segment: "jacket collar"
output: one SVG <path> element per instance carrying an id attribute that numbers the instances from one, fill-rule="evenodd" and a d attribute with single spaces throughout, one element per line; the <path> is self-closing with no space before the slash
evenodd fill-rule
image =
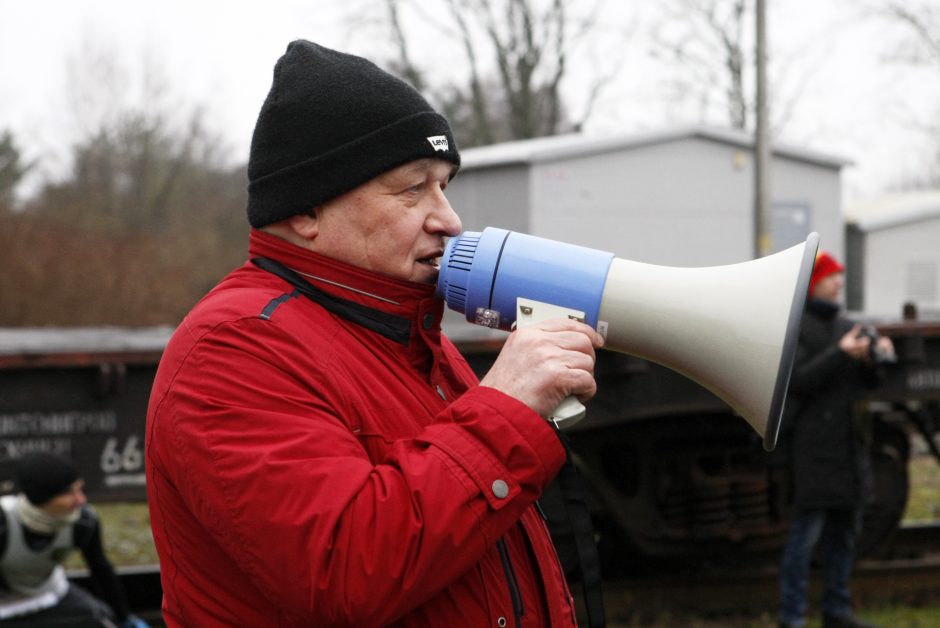
<path id="1" fill-rule="evenodd" d="M 337 298 L 352 302 L 370 309 L 376 317 L 397 317 L 408 320 L 407 340 L 398 342 L 408 347 L 412 359 L 423 363 L 428 356 L 420 347 L 437 347 L 440 343 L 440 328 L 443 311 L 443 300 L 436 295 L 436 286 L 395 279 L 351 265 L 297 246 L 261 230 L 252 229 L 249 238 L 249 258 L 264 257 L 278 262 L 298 275 L 316 289 Z"/>
<path id="2" fill-rule="evenodd" d="M 825 300 L 812 297 L 807 300 L 806 307 L 807 312 L 826 320 L 830 320 L 834 319 L 841 309 L 840 304 Z"/>

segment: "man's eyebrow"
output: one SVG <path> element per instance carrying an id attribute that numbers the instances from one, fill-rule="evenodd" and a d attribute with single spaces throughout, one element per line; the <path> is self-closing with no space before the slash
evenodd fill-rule
<path id="1" fill-rule="evenodd" d="M 396 184 L 402 179 L 417 176 L 428 176 L 437 172 L 437 163 L 430 160 L 419 160 L 414 162 L 408 163 L 382 174 L 377 177 L 378 180 L 388 184 Z M 457 173 L 458 167 L 448 164 L 450 167 L 444 177 L 448 182 Z"/>
<path id="2" fill-rule="evenodd" d="M 405 177 L 428 172 L 430 170 L 430 166 L 426 164 L 416 163 L 409 163 L 386 172 L 381 176 L 386 177 Z"/>

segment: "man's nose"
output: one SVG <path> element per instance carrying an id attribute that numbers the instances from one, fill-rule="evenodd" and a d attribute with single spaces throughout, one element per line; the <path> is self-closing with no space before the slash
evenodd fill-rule
<path id="1" fill-rule="evenodd" d="M 448 236 L 456 236 L 462 231 L 462 224 L 460 218 L 450 204 L 442 190 L 437 201 L 437 205 L 435 209 L 429 217 L 429 230 L 433 233 L 443 233 Z"/>

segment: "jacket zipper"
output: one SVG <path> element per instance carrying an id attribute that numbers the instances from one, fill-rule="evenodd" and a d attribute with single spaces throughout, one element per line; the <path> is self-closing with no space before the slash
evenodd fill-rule
<path id="1" fill-rule="evenodd" d="M 521 627 L 524 613 L 523 603 L 514 569 L 504 540 L 500 539 L 497 543 L 499 553 L 506 577 L 510 595 L 512 602 L 516 628 Z"/>

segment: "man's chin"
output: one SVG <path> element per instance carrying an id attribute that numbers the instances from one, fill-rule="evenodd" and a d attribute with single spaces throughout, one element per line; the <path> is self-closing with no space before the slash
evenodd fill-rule
<path id="1" fill-rule="evenodd" d="M 435 265 L 416 263 L 414 272 L 411 279 L 414 282 L 436 285 L 439 275 L 439 268 Z"/>

